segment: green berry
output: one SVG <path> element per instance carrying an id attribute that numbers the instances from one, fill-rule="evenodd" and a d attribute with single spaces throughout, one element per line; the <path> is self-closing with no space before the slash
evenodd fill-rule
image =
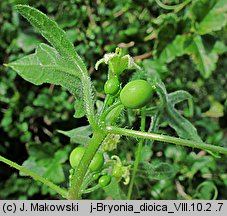
<path id="1" fill-rule="evenodd" d="M 104 163 L 104 158 L 102 153 L 98 152 L 99 153 L 96 153 L 90 164 L 89 169 L 90 167 L 90 170 L 94 172 L 100 170 L 102 167 Z"/>
<path id="2" fill-rule="evenodd" d="M 77 147 L 71 152 L 69 160 L 70 162 L 71 167 L 76 168 L 79 164 L 83 156 L 85 151 L 85 147 Z"/>
<path id="3" fill-rule="evenodd" d="M 153 90 L 151 84 L 148 82 L 144 80 L 135 80 L 126 84 L 122 90 L 120 94 L 120 98 L 121 102 L 125 107 L 133 109 L 137 109 L 141 108 L 145 106 L 150 102 L 152 95 Z"/>
<path id="4" fill-rule="evenodd" d="M 94 173 L 92 176 L 93 181 L 94 180 L 97 180 L 99 178 L 100 174 L 101 173 Z"/>
<path id="5" fill-rule="evenodd" d="M 98 183 L 99 181 L 99 185 L 103 187 L 104 187 L 110 184 L 111 180 L 111 176 L 105 175 L 104 175 L 100 177 Z"/>
<path id="6" fill-rule="evenodd" d="M 104 90 L 106 94 L 114 95 L 118 92 L 120 87 L 120 83 L 117 77 L 112 77 L 114 78 L 109 78 L 111 79 L 107 80 L 104 86 Z"/>

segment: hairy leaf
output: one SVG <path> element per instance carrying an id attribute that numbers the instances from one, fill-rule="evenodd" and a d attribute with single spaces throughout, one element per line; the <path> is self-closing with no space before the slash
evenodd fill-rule
<path id="1" fill-rule="evenodd" d="M 185 118 L 181 115 L 180 114 L 173 106 L 169 104 L 166 108 L 165 110 L 166 114 L 165 118 L 168 123 L 177 133 L 180 137 L 199 142 L 203 142 L 202 141 L 200 137 L 197 132 L 196 128 Z"/>
<path id="2" fill-rule="evenodd" d="M 86 72 L 86 68 L 83 62 L 76 52 L 74 47 L 72 43 L 68 40 L 64 31 L 58 27 L 57 23 L 51 19 L 43 13 L 36 9 L 28 6 L 26 5 L 17 5 L 16 7 L 19 13 L 23 16 L 41 33 L 43 37 L 47 39 L 54 48 L 63 56 L 73 63 L 77 68 L 81 72 Z"/>
<path id="3" fill-rule="evenodd" d="M 65 72 L 70 67 L 74 72 L 68 75 L 62 73 L 57 75 L 57 78 L 55 73 L 53 78 L 49 77 L 48 81 L 44 81 L 46 82 L 55 84 L 56 78 L 62 81 L 62 86 L 64 86 L 73 93 L 76 97 L 77 101 L 76 103 L 77 107 L 75 117 L 81 117 L 85 115 L 84 103 L 82 99 L 82 89 L 83 87 L 80 82 L 81 77 L 87 76 L 87 72 L 86 67 L 82 60 L 76 52 L 74 46 L 67 37 L 64 31 L 58 27 L 57 23 L 51 19 L 43 13 L 36 9 L 25 5 L 17 5 L 16 7 L 19 13 L 23 16 L 41 33 L 43 37 L 47 39 L 50 43 L 57 51 L 61 57 L 65 62 L 65 64 L 58 63 L 60 67 L 61 65 Z M 33 83 L 31 79 L 27 80 Z M 48 57 L 46 60 L 48 61 Z M 78 77 L 76 78 L 72 76 Z M 74 89 L 74 91 L 71 90 Z M 77 92 L 77 94 L 74 93 Z"/>
<path id="4" fill-rule="evenodd" d="M 24 57 L 16 61 L 9 64 L 8 65 L 18 73 L 21 77 L 30 82 L 37 85 L 40 85 L 44 83 L 49 83 L 59 85 L 66 88 L 74 95 L 75 95 L 78 100 L 82 99 L 82 88 L 78 73 L 74 70 L 73 66 L 68 63 L 68 61 L 61 57 L 57 51 L 53 48 L 45 44 L 40 44 L 37 49 L 35 53 Z"/>
<path id="5" fill-rule="evenodd" d="M 195 127 L 177 111 L 174 107 L 174 103 L 178 102 L 186 97 L 190 97 L 188 96 L 190 95 L 183 91 L 173 93 L 169 95 L 166 90 L 164 83 L 161 80 L 158 74 L 158 73 L 153 70 L 152 71 L 151 65 L 149 60 L 145 60 L 143 64 L 148 76 L 150 76 L 151 80 L 155 83 L 156 90 L 161 100 L 164 109 L 161 112 L 163 119 L 163 121 L 167 121 L 170 126 L 174 129 L 181 138 L 184 138 L 197 141 L 202 142 L 201 138 L 199 136 Z"/>
<path id="6" fill-rule="evenodd" d="M 171 104 L 174 105 L 181 102 L 185 100 L 189 100 L 192 99 L 192 95 L 186 91 L 182 90 L 178 90 L 178 91 L 173 92 L 169 94 L 168 95 L 169 99 Z"/>

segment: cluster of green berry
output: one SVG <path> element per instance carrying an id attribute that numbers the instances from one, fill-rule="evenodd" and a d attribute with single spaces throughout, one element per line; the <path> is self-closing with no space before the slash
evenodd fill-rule
<path id="1" fill-rule="evenodd" d="M 94 173 L 92 177 L 93 177 L 94 180 L 100 179 L 98 181 L 100 185 L 100 186 L 104 187 L 108 185 L 109 184 L 111 180 L 111 176 L 107 175 L 102 175 L 100 178 L 100 173 L 96 173 L 99 171 L 100 171 L 104 164 L 104 158 L 103 153 L 99 152 L 97 152 L 94 157 L 89 166 L 90 171 Z M 85 152 L 86 149 L 87 148 L 79 146 L 81 147 L 77 147 L 71 152 L 69 160 L 72 168 L 75 169 L 77 168 Z"/>
<path id="2" fill-rule="evenodd" d="M 135 64 L 132 58 L 128 55 L 122 56 L 121 50 L 117 49 L 115 53 L 106 54 L 103 59 L 99 60 L 96 65 L 96 70 L 99 64 L 103 62 L 109 65 L 108 79 L 105 83 L 104 87 L 104 91 L 106 95 L 106 98 L 104 102 L 100 117 L 106 124 L 112 124 L 123 108 L 136 109 L 140 109 L 146 106 L 150 103 L 153 92 L 153 88 L 151 84 L 145 80 L 139 79 L 128 82 L 122 89 L 122 85 L 119 79 L 122 72 L 126 69 L 140 69 L 138 65 Z M 130 174 L 129 172 L 130 166 L 124 166 L 119 157 L 117 156 L 113 156 L 109 159 L 105 163 L 103 152 L 111 151 L 116 148 L 116 144 L 118 143 L 118 139 L 114 137 L 107 137 L 108 141 L 103 140 L 102 148 L 102 152 L 97 152 L 93 158 L 89 165 L 89 171 L 92 175 L 92 181 L 98 180 L 98 186 L 105 187 L 110 184 L 113 177 L 119 182 L 123 177 L 124 181 L 125 179 L 124 184 L 128 184 L 130 179 Z M 78 166 L 82 166 L 80 162 L 86 150 L 86 147 L 77 147 L 70 153 L 70 163 L 74 171 Z M 118 104 L 115 107 L 114 104 Z M 110 144 L 110 139 L 112 141 Z M 107 113 L 105 116 L 105 112 Z"/>

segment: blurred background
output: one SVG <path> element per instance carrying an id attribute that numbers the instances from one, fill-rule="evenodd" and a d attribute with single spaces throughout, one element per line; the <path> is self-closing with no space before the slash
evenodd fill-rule
<path id="1" fill-rule="evenodd" d="M 40 10 L 56 21 L 60 27 L 65 30 L 69 38 L 74 43 L 77 53 L 82 57 L 86 64 L 97 91 L 97 99 L 102 100 L 104 95 L 103 88 L 107 75 L 105 66 L 101 66 L 98 71 L 94 71 L 94 65 L 105 53 L 114 52 L 116 47 L 121 47 L 124 53 L 129 54 L 134 57 L 139 65 L 143 59 L 151 60 L 169 92 L 181 89 L 185 90 L 192 94 L 194 103 L 193 112 L 189 112 L 187 103 L 180 103 L 178 107 L 191 123 L 198 129 L 198 133 L 205 142 L 220 146 L 227 147 L 227 76 L 226 45 L 227 39 L 226 16 L 226 6 L 222 0 L 197 0 L 175 10 L 167 10 L 160 7 L 155 0 L 140 0 L 136 1 L 128 0 L 101 0 L 87 1 L 75 0 L 35 1 L 31 0 L 11 1 L 1 0 L 0 5 L 0 154 L 13 161 L 26 165 L 38 173 L 58 184 L 67 187 L 69 166 L 68 159 L 69 153 L 75 145 L 65 136 L 57 132 L 57 130 L 69 130 L 78 126 L 87 125 L 86 118 L 73 119 L 74 109 L 73 98 L 68 91 L 58 86 L 50 85 L 35 86 L 25 81 L 12 70 L 2 65 L 34 52 L 37 45 L 41 42 L 47 42 L 33 28 L 30 24 L 17 13 L 13 6 L 19 3 L 28 4 Z M 164 161 L 172 165 L 177 170 L 174 176 L 169 179 L 156 180 L 150 179 L 138 174 L 133 199 L 210 199 L 214 198 L 227 199 L 227 165 L 225 156 L 218 158 L 201 151 L 187 149 L 157 142 L 145 146 L 143 152 L 143 160 L 157 162 Z M 58 199 L 55 193 L 45 186 L 22 175 L 12 168 L 0 163 L 0 199 Z M 134 156 L 136 140 L 125 139 L 116 153 L 129 161 Z M 104 191 L 100 190 L 86 197 L 92 199 L 104 199 L 108 196 Z M 159 132 L 176 136 L 175 132 L 165 124 L 160 127 Z M 187 38 L 184 44 L 193 42 L 192 47 L 186 54 L 182 52 L 182 41 Z M 130 119 L 128 126 L 139 124 L 139 118 L 135 118 L 129 113 Z M 207 16 L 215 18 L 215 26 L 207 26 Z M 177 0 L 166 0 L 162 2 L 171 5 L 178 4 L 184 2 Z M 121 78 L 125 81 L 129 79 L 132 73 L 127 73 Z M 218 15 L 214 13 L 219 8 L 223 9 Z"/>

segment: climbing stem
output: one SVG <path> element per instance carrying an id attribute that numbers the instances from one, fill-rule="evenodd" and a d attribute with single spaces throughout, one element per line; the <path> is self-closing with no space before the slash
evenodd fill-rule
<path id="1" fill-rule="evenodd" d="M 137 169 L 138 169 L 138 167 L 141 157 L 142 150 L 143 144 L 143 140 L 145 140 L 141 138 L 139 141 L 138 147 L 136 152 L 136 156 L 133 169 L 132 176 L 130 183 L 128 192 L 127 197 L 128 201 L 129 200 L 131 199 L 132 191 L 134 183 L 134 181 Z M 140 129 L 141 131 L 145 131 L 146 119 L 146 108 L 144 107 L 141 111 L 141 125 Z"/>
<path id="2" fill-rule="evenodd" d="M 90 143 L 86 149 L 86 150 L 72 178 L 71 183 L 71 187 L 69 188 L 68 199 L 74 200 L 75 199 L 81 199 L 81 187 L 83 183 L 84 179 L 85 176 L 89 168 L 90 163 L 98 149 L 106 135 L 105 132 L 100 129 L 95 131 L 94 131 L 93 135 L 91 139 Z"/>
<path id="3" fill-rule="evenodd" d="M 6 164 L 7 164 L 12 167 L 20 171 L 21 172 L 25 173 L 26 175 L 30 176 L 36 180 L 37 180 L 48 186 L 53 190 L 59 194 L 64 198 L 68 197 L 67 196 L 67 191 L 63 189 L 46 179 L 29 170 L 22 166 L 18 165 L 18 164 L 7 159 L 2 156 L 0 156 L 0 161 L 1 161 Z"/>
<path id="4" fill-rule="evenodd" d="M 216 146 L 209 144 L 202 143 L 190 140 L 178 138 L 170 136 L 153 133 L 144 132 L 121 128 L 113 126 L 107 126 L 106 129 L 106 131 L 114 134 L 117 134 L 125 136 L 129 136 L 137 138 L 141 138 L 148 139 L 165 142 L 170 143 L 177 145 L 184 146 L 201 149 L 207 151 L 211 151 L 221 153 L 227 155 L 227 148 Z"/>

